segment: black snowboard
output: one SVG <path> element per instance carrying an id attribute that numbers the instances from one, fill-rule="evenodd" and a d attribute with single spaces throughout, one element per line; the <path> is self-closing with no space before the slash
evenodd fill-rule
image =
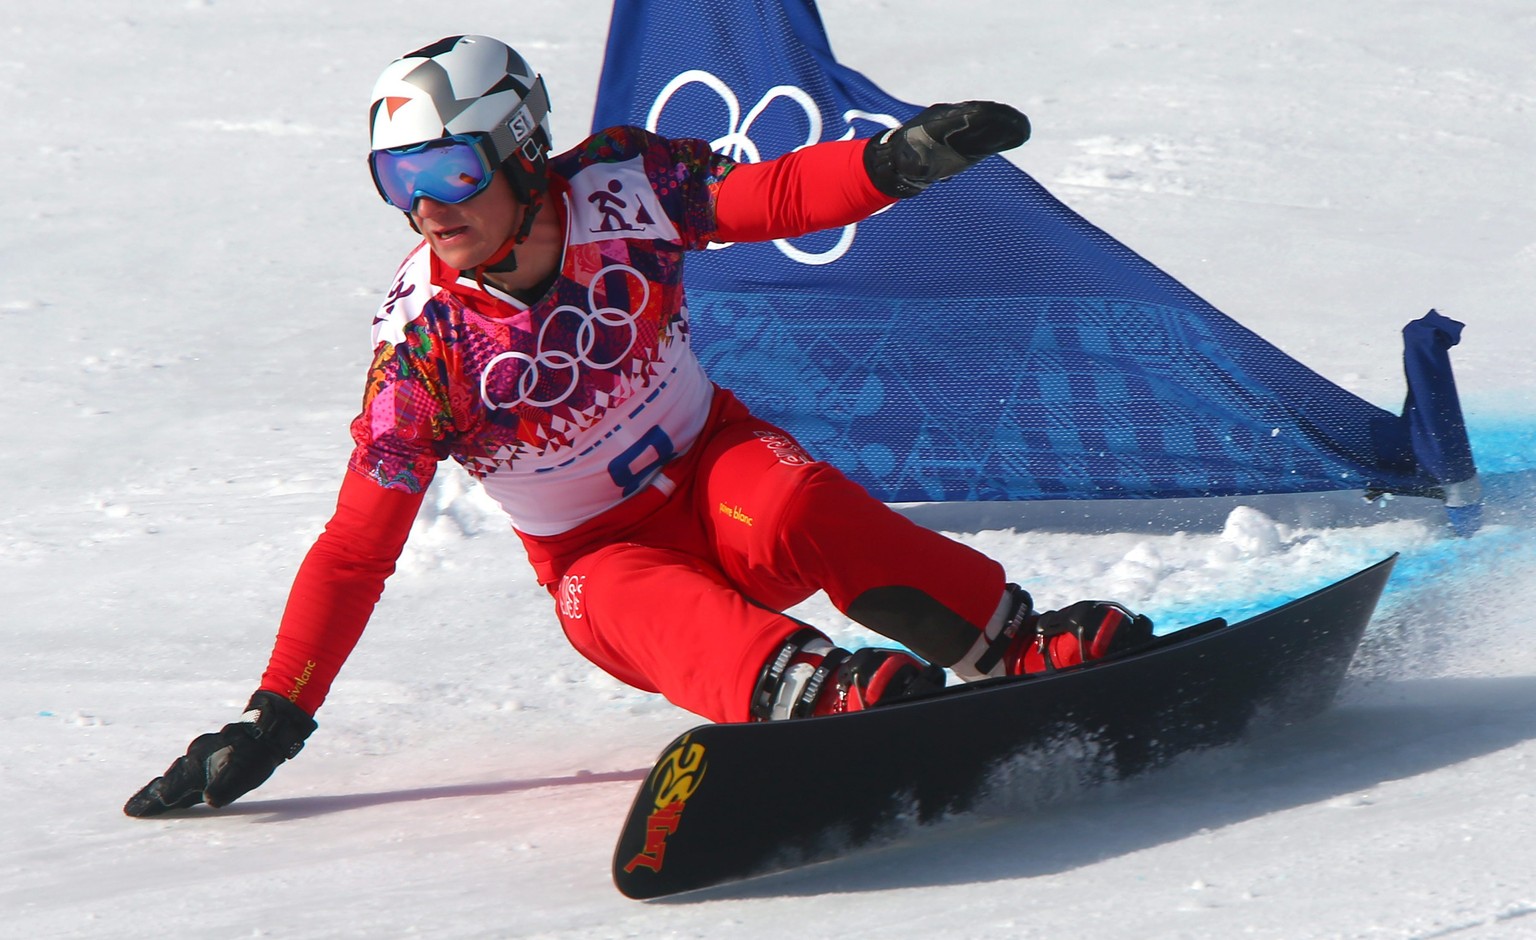
<path id="1" fill-rule="evenodd" d="M 1128 655 L 1048 675 L 951 686 L 935 696 L 845 715 L 777 722 L 703 725 L 669 744 L 639 792 L 619 838 L 612 871 L 619 891 L 632 898 L 653 898 L 729 882 L 828 858 L 881 839 L 908 822 L 924 822 L 974 806 L 1005 760 L 1016 755 L 1090 754 L 1073 772 L 1091 781 L 1134 775 L 1187 751 L 1235 742 L 1257 723 L 1283 726 L 1326 709 L 1338 690 L 1396 559 L 1396 555 L 1326 588 L 1233 625 L 1214 620 L 1173 632 Z"/>

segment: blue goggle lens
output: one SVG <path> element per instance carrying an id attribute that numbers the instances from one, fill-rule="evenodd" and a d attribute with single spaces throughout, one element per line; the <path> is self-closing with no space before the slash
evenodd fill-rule
<path id="1" fill-rule="evenodd" d="M 384 200 L 406 213 L 411 211 L 415 201 L 423 196 L 447 204 L 461 203 L 480 192 L 489 184 L 493 171 L 475 137 L 456 135 L 409 147 L 372 151 L 368 159 L 376 186 Z"/>

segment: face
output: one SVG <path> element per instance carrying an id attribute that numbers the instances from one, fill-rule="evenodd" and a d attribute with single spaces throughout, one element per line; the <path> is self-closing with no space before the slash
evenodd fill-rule
<path id="1" fill-rule="evenodd" d="M 413 209 L 412 218 L 433 251 L 444 264 L 460 270 L 469 270 L 489 259 L 514 233 L 520 206 L 503 174 L 498 171 L 484 190 L 464 202 L 453 204 L 442 203 L 427 197 L 419 197 Z"/>

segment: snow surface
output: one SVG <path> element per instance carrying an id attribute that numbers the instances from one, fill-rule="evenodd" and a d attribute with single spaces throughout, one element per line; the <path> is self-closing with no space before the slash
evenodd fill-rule
<path id="1" fill-rule="evenodd" d="M 1396 550 L 1405 553 L 1341 705 L 1312 723 L 1099 790 L 1009 793 L 996 807 L 846 860 L 673 903 L 629 903 L 607 881 L 612 840 L 640 775 L 689 715 L 601 676 L 569 650 L 510 533 L 459 473 L 445 473 L 368 635 L 336 685 L 306 753 L 228 811 L 136 822 L 119 806 L 198 734 L 235 717 L 261 671 L 293 569 L 332 507 L 367 358 L 370 315 L 412 235 L 373 193 L 363 166 L 367 90 L 387 60 L 436 36 L 473 31 L 505 36 L 547 73 L 560 141 L 584 135 L 605 37 L 607 6 L 595 3 L 175 2 L 8 4 L 0 76 L 0 315 L 7 380 L 0 386 L 11 481 L 1 492 L 0 935 L 8 937 L 1091 937 L 1476 938 L 1536 936 L 1536 654 L 1530 641 L 1536 371 L 1529 364 L 1536 276 L 1535 10 L 1528 1 L 1080 0 L 1071 4 L 825 0 L 823 13 L 840 58 L 910 102 L 998 97 L 1030 112 L 1037 138 L 1012 158 L 1084 214 L 1311 367 L 1385 408 L 1400 406 L 1399 327 L 1432 306 L 1469 324 L 1454 361 L 1495 502 L 1484 534 L 1452 540 L 1433 509 L 1405 499 L 1371 510 L 1351 500 L 1125 507 L 914 507 L 913 514 L 995 554 L 1046 603 L 1113 594 L 1172 624 L 1201 613 L 1258 606 L 1318 585 Z M 869 639 L 814 602 L 800 611 L 851 644 Z"/>

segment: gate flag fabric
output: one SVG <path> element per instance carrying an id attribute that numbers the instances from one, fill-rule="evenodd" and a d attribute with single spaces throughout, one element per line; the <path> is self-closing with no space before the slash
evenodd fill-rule
<path id="1" fill-rule="evenodd" d="M 1148 498 L 1362 490 L 1444 497 L 1451 486 L 1466 504 L 1476 478 L 1447 357 L 1462 325 L 1432 312 L 1408 332 L 1409 410 L 1395 416 L 1332 384 L 1206 303 L 1185 286 L 1073 212 L 1006 159 L 995 158 L 857 225 L 790 241 L 722 246 L 690 257 L 685 282 L 695 343 L 712 377 L 886 501 Z M 770 159 L 819 140 L 869 136 L 918 112 L 836 61 L 812 0 L 616 0 L 594 118 L 594 129 L 632 123 L 671 137 L 700 137 L 741 162 Z"/>

